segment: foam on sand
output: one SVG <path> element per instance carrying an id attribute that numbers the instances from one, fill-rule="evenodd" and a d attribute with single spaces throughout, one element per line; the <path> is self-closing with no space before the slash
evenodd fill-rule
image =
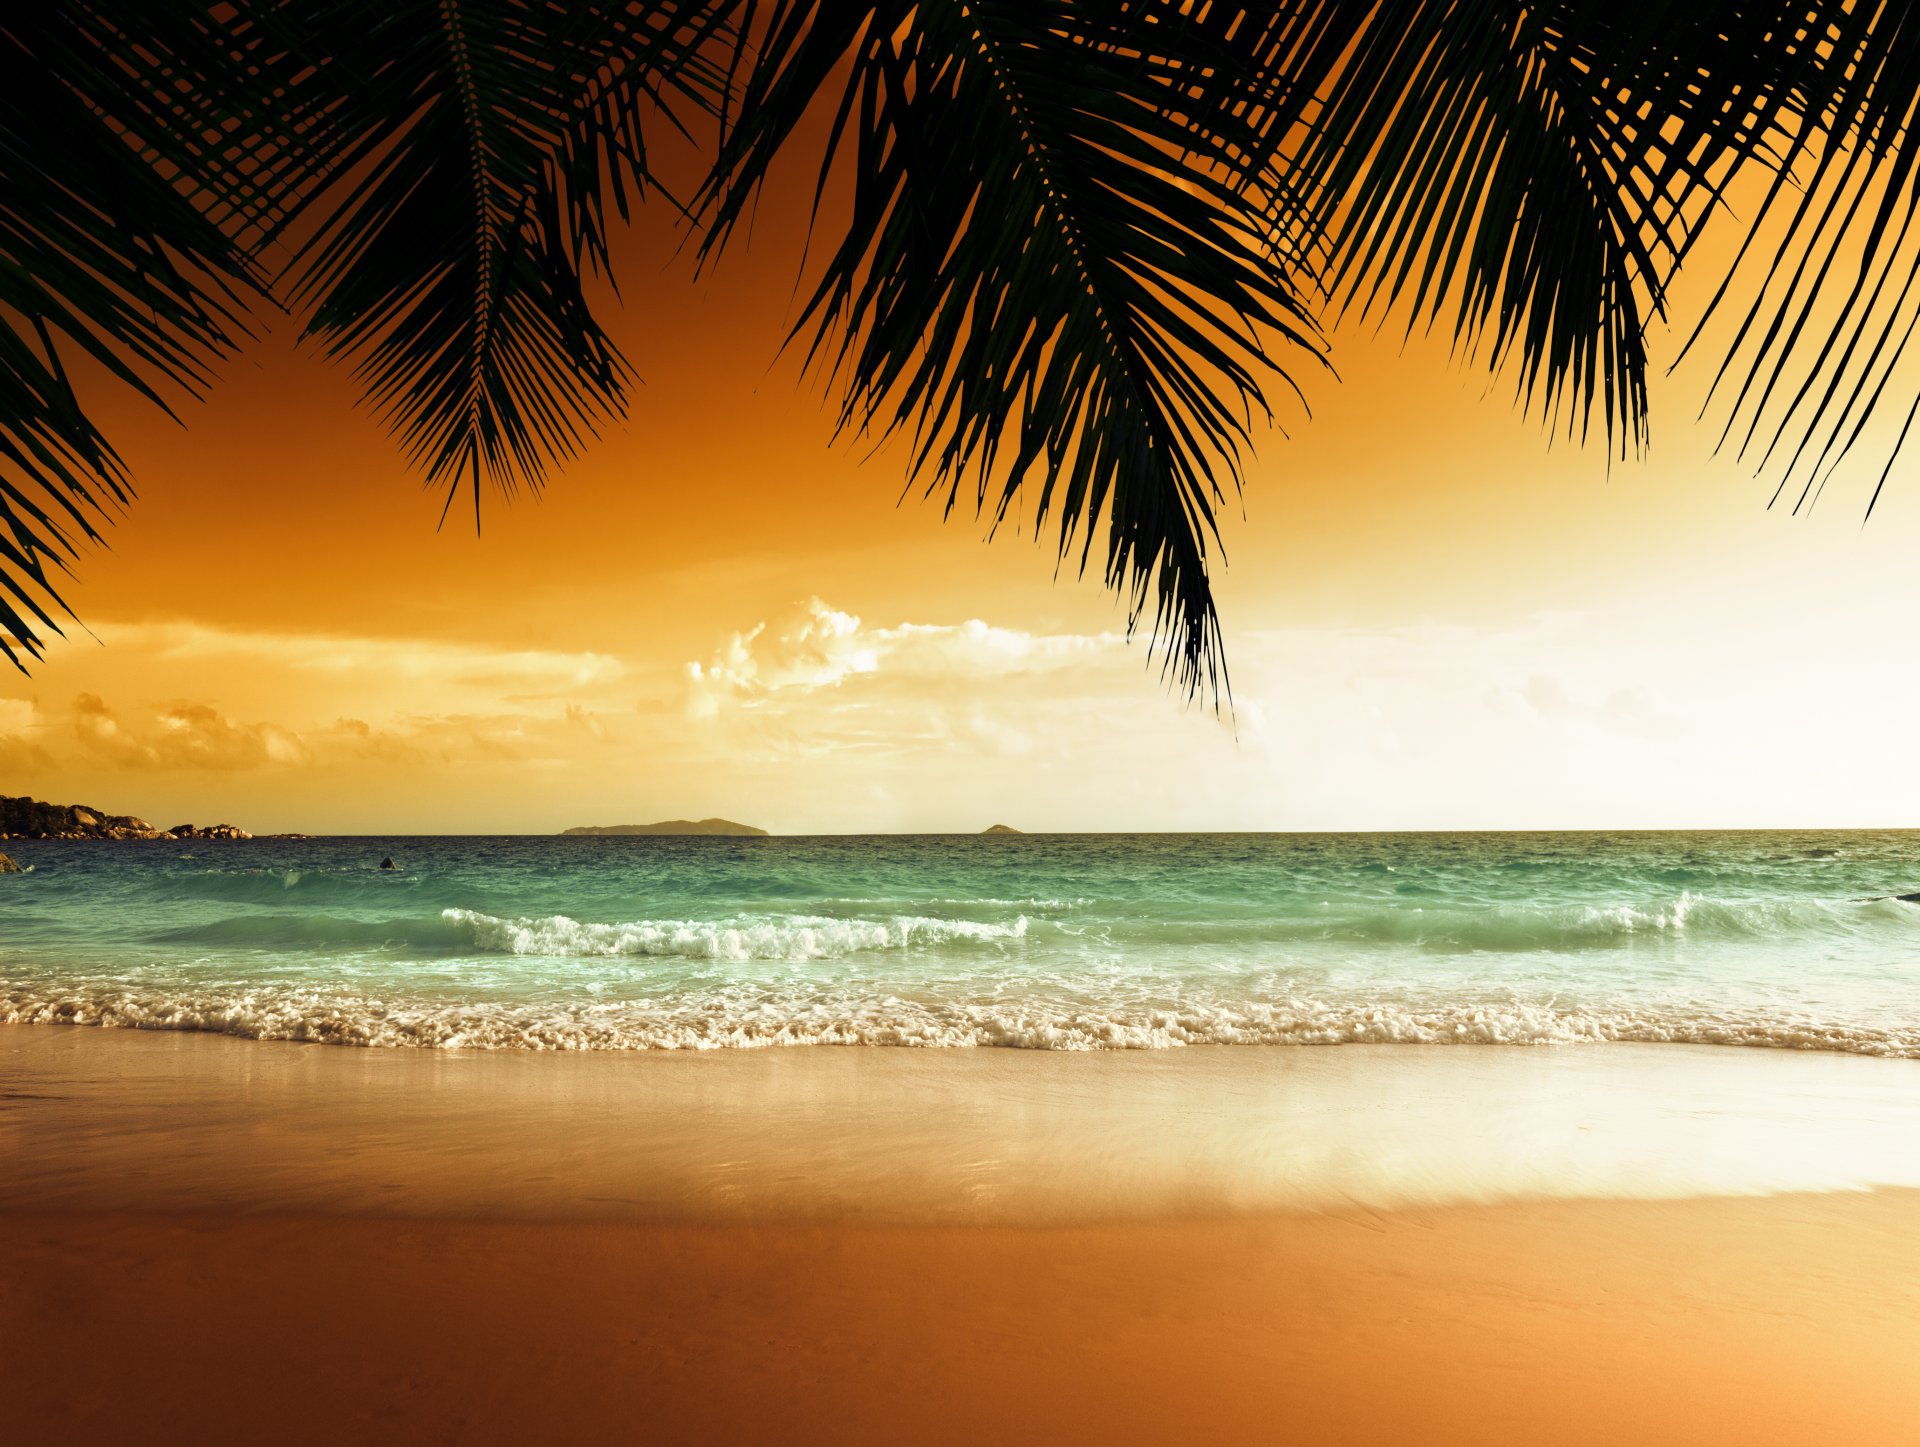
<path id="1" fill-rule="evenodd" d="M 369 993 L 345 988 L 254 983 L 222 988 L 146 988 L 115 979 L 47 988 L 0 985 L 0 1023 L 77 1025 L 212 1032 L 249 1038 L 358 1046 L 556 1051 L 716 1050 L 815 1045 L 863 1045 L 938 1048 L 1000 1047 L 1044 1051 L 1166 1050 L 1194 1046 L 1472 1045 L 1563 1046 L 1620 1043 L 1708 1045 L 1920 1059 L 1920 1028 L 1901 1030 L 1797 1017 L 1789 1012 L 1715 1012 L 1678 1007 L 1593 1011 L 1519 1002 L 1418 1008 L 1392 1004 L 1320 1004 L 1307 1000 L 1252 1004 L 1094 1005 L 1028 994 L 1000 1000 L 918 1000 L 860 989 L 740 982 L 640 999 L 588 998 L 564 1001 L 446 1000 Z M 760 941 L 719 935 L 656 940 L 621 932 L 567 937 L 572 946 L 596 942 L 607 956 L 690 949 L 746 950 Z M 776 959 L 803 959 L 804 937 L 782 937 Z M 522 936 L 529 952 L 550 953 L 550 942 L 533 930 Z M 898 947 L 902 940 L 877 925 L 874 948 Z M 757 956 L 716 952 L 711 958 L 737 960 Z"/>

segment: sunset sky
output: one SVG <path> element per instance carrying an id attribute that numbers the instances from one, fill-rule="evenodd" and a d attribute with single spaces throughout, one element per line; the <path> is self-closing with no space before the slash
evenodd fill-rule
<path id="1" fill-rule="evenodd" d="M 1920 775 L 1911 769 L 1910 627 L 1920 612 L 1920 490 L 1897 477 L 1863 529 L 1874 443 L 1808 517 L 1765 508 L 1771 484 L 1711 450 L 1714 431 L 1693 421 L 1708 373 L 1693 361 L 1655 390 L 1651 458 L 1625 465 L 1549 437 L 1513 407 L 1511 383 L 1449 361 L 1445 345 L 1349 325 L 1333 336 L 1339 378 L 1305 377 L 1314 414 L 1262 438 L 1219 586 L 1236 707 L 1228 720 L 1172 696 L 1098 581 L 1055 576 L 1052 547 L 1026 533 L 985 545 L 983 526 L 900 495 L 902 453 L 830 441 L 831 411 L 778 345 L 793 317 L 801 196 L 792 178 L 764 207 L 752 241 L 700 278 L 659 206 L 628 241 L 614 330 L 643 377 L 630 417 L 537 499 L 489 500 L 481 538 L 460 506 L 437 533 L 439 510 L 341 370 L 273 327 L 178 424 L 101 389 L 99 412 L 136 473 L 142 497 L 68 593 L 85 623 L 27 677 L 0 677 L 0 790 L 179 821 L 315 832 L 546 832 L 577 824 L 723 815 L 782 832 L 973 831 L 998 821 L 1030 830 L 1640 827 L 1920 824 Z"/>

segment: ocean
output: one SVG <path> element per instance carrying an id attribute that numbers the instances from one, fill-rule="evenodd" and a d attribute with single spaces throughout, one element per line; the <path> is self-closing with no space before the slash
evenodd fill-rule
<path id="1" fill-rule="evenodd" d="M 171 843 L 9 842 L 26 873 L 0 877 L 0 1020 L 184 1030 L 360 1046 L 558 1050 L 702 1049 L 816 1044 L 1100 1050 L 1222 1045 L 1686 1043 L 1920 1057 L 1920 906 L 1889 897 L 1920 889 L 1920 831 L 1660 833 L 907 836 L 732 838 L 343 838 Z"/>

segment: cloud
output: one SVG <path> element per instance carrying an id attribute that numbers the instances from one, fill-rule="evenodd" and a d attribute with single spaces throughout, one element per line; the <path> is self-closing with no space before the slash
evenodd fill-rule
<path id="1" fill-rule="evenodd" d="M 993 625 L 977 618 L 955 625 L 906 624 L 878 633 L 876 642 L 896 671 L 951 676 L 989 677 L 1064 670 L 1093 663 L 1137 665 L 1142 653 L 1128 653 L 1126 635 L 1111 631 L 1092 634 L 1040 634 Z"/>
<path id="2" fill-rule="evenodd" d="M 851 676 L 876 671 L 880 659 L 871 639 L 863 635 L 861 618 L 829 607 L 816 596 L 771 623 L 764 621 L 744 633 L 736 632 L 706 664 L 695 660 L 686 665 L 695 715 L 711 715 L 725 700 L 748 699 L 784 689 L 814 690 L 834 686 Z"/>
<path id="3" fill-rule="evenodd" d="M 0 773 L 10 776 L 49 766 L 52 761 L 46 750 L 28 735 L 42 727 L 36 704 L 32 699 L 0 698 Z"/>
<path id="4" fill-rule="evenodd" d="M 892 628 L 868 628 L 860 617 L 831 607 L 817 597 L 795 606 L 789 613 L 733 635 L 710 660 L 686 665 L 692 713 L 709 718 L 729 704 L 758 704 L 777 694 L 806 695 L 860 681 L 908 685 L 919 691 L 968 680 L 999 679 L 1126 659 L 1123 634 L 1040 634 L 993 625 L 977 618 L 956 624 L 904 623 Z M 998 723 L 985 719 L 980 727 L 987 733 L 1005 733 Z"/>
<path id="5" fill-rule="evenodd" d="M 309 748 L 295 732 L 271 723 L 237 723 L 206 704 L 175 703 L 129 725 L 96 695 L 83 693 L 76 698 L 72 713 L 75 735 L 86 749 L 122 767 L 167 769 L 240 770 L 275 765 L 302 765 L 312 760 Z"/>
<path id="6" fill-rule="evenodd" d="M 114 648 L 70 650 L 65 706 L 36 708 L 22 687 L 0 701 L 0 764 L 50 797 L 120 798 L 115 773 L 156 791 L 175 770 L 183 818 L 224 797 L 223 813 L 258 822 L 245 800 L 282 800 L 286 827 L 400 825 L 418 809 L 439 828 L 558 827 L 591 817 L 612 797 L 636 817 L 720 813 L 781 829 L 976 828 L 996 819 L 1028 827 L 1369 828 L 1776 822 L 1834 815 L 1834 799 L 1869 821 L 1905 807 L 1894 671 L 1840 650 L 1789 685 L 1768 663 L 1773 636 L 1720 638 L 1711 649 L 1652 608 L 1455 621 L 1326 622 L 1232 633 L 1233 714 L 1183 704 L 1160 680 L 1143 641 L 1111 631 L 1064 632 L 972 618 L 875 624 L 815 596 L 787 610 L 726 620 L 707 651 L 623 655 L 230 632 L 179 624 L 115 631 Z M 1857 719 L 1855 747 L 1832 749 L 1833 718 Z"/>
<path id="7" fill-rule="evenodd" d="M 522 768 L 555 769 L 590 757 L 593 746 L 623 742 L 600 714 L 571 704 L 555 716 L 512 713 L 401 716 L 378 726 L 358 717 L 343 717 L 306 735 L 317 757 L 323 761 L 379 762 L 417 766 L 507 764 Z"/>
<path id="8" fill-rule="evenodd" d="M 234 774 L 392 776 L 446 766 L 553 768 L 559 760 L 605 768 L 600 748 L 635 743 L 643 728 L 626 660 L 601 652 L 502 647 L 450 640 L 373 638 L 221 628 L 185 621 L 103 624 L 97 630 L 108 647 L 67 650 L 49 665 L 70 680 L 65 703 L 37 712 L 26 695 L 6 696 L 0 679 L 0 763 L 46 787 L 104 789 L 103 774 Z M 662 717 L 680 717 L 681 693 L 671 666 L 653 665 L 654 698 Z"/>
<path id="9" fill-rule="evenodd" d="M 104 625 L 97 631 L 112 648 L 175 664 L 256 662 L 301 673 L 399 679 L 410 685 L 462 686 L 498 695 L 514 691 L 539 697 L 605 684 L 623 676 L 626 666 L 618 659 L 602 653 L 500 648 L 435 639 L 381 638 L 243 631 L 215 628 L 187 622 Z"/>

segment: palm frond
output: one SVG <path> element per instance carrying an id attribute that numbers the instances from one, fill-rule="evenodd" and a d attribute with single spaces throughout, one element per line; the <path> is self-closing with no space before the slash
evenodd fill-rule
<path id="1" fill-rule="evenodd" d="M 465 478 L 478 516 L 483 481 L 538 487 L 553 461 L 572 457 L 606 419 L 622 414 L 631 369 L 591 311 L 584 287 L 585 270 L 606 265 L 604 196 L 625 214 L 629 187 L 652 185 L 640 120 L 644 103 L 672 124 L 675 102 L 713 109 L 720 69 L 704 55 L 733 7 L 724 0 L 579 6 L 552 0 L 396 0 L 315 10 L 276 5 L 273 23 L 328 93 L 305 143 L 306 193 L 291 215 L 313 227 L 293 265 L 290 299 L 311 311 L 307 329 L 331 355 L 352 358 L 371 400 L 394 427 L 409 458 L 452 497 Z"/>
<path id="2" fill-rule="evenodd" d="M 1321 362 L 1320 338 L 1246 183 L 1268 139 L 1257 114 L 1241 119 L 1196 55 L 1245 71 L 1238 56 L 1178 40 L 1188 7 L 1171 0 L 1118 6 L 1083 0 L 1000 0 L 851 7 L 800 2 L 770 6 L 709 197 L 710 252 L 725 242 L 777 154 L 816 101 L 835 107 L 821 182 L 842 165 L 853 188 L 850 207 L 795 332 L 842 390 L 841 428 L 910 437 L 909 472 L 952 509 L 964 496 L 997 527 L 1034 483 L 1036 528 L 1054 517 L 1060 557 L 1084 569 L 1099 546 L 1105 582 L 1128 598 L 1130 624 L 1151 612 L 1154 638 L 1184 692 L 1226 685 L 1209 567 L 1226 482 L 1238 487 L 1241 455 L 1282 347 L 1289 361 Z"/>
<path id="3" fill-rule="evenodd" d="M 1768 7 L 1774 25 L 1778 102 L 1773 141 L 1779 156 L 1779 179 L 1747 218 L 1747 240 L 1688 345 L 1697 346 L 1717 319 L 1735 322 L 1733 338 L 1714 376 L 1708 405 L 1723 407 L 1722 441 L 1778 479 L 1774 497 L 1792 491 L 1796 510 L 1814 499 L 1852 451 L 1892 389 L 1896 399 L 1913 388 L 1895 379 L 1920 315 L 1920 158 L 1915 149 L 1915 127 L 1920 124 L 1920 19 L 1909 7 L 1822 0 L 1815 4 Z M 1871 513 L 1900 455 L 1920 404 L 1906 406 L 1866 508 Z"/>
<path id="4" fill-rule="evenodd" d="M 1665 311 L 1669 283 L 1734 174 L 1766 160 L 1776 58 L 1767 28 L 1731 6 L 1624 6 L 1605 0 L 1519 5 L 1509 0 L 1410 0 L 1405 5 L 1321 4 L 1315 42 L 1287 83 L 1303 140 L 1282 162 L 1295 182 L 1288 223 L 1308 228 L 1330 254 L 1329 279 L 1336 300 L 1364 315 L 1402 310 L 1410 329 L 1448 319 L 1457 345 L 1498 371 L 1512 364 L 1522 405 L 1583 439 L 1595 419 L 1621 455 L 1644 448 L 1647 432 L 1647 327 Z"/>
<path id="5" fill-rule="evenodd" d="M 202 388 L 262 286 L 262 259 L 292 249 L 281 290 L 328 353 L 351 361 L 408 455 L 445 494 L 535 485 L 621 411 L 633 373 L 588 305 L 593 277 L 610 279 L 609 226 L 658 185 L 649 142 L 718 117 L 721 150 L 703 192 L 673 201 L 710 224 L 702 256 L 719 253 L 810 113 L 829 120 L 814 202 L 824 249 L 791 339 L 840 392 L 839 428 L 905 442 L 909 476 L 948 508 L 1053 530 L 1061 566 L 1099 567 L 1187 693 L 1226 686 L 1211 573 L 1220 555 L 1218 523 L 1271 392 L 1327 360 L 1316 316 L 1332 307 L 1450 331 L 1459 347 L 1514 377 L 1522 406 L 1579 438 L 1597 428 L 1622 455 L 1646 445 L 1648 328 L 1666 312 L 1672 280 L 1739 191 L 1749 233 L 1690 344 L 1733 330 L 1708 400 L 1724 410 L 1724 442 L 1811 498 L 1880 414 L 1920 318 L 1920 23 L 1909 7 L 1852 0 L 1631 6 L 1612 0 L 878 0 L 189 0 L 48 0 L 0 23 L 0 565 L 0 652 L 22 666 L 60 626 L 59 574 L 131 493 L 130 479 L 68 380 L 75 358 L 157 403 Z"/>
<path id="6" fill-rule="evenodd" d="M 242 250 L 206 209 L 194 128 L 175 114 L 147 112 L 131 99 L 118 41 L 127 18 L 117 7 L 67 1 L 11 13 L 0 31 L 0 248 L 9 263 L 0 269 L 0 651 L 18 668 L 37 656 L 68 612 L 57 579 L 132 494 L 125 468 L 76 395 L 65 358 L 84 357 L 115 381 L 165 407 L 167 391 L 197 391 L 210 380 L 209 364 L 241 333 L 240 309 L 258 281 Z M 203 39 L 180 12 L 167 6 L 143 27 L 148 56 L 175 58 L 198 51 Z"/>

